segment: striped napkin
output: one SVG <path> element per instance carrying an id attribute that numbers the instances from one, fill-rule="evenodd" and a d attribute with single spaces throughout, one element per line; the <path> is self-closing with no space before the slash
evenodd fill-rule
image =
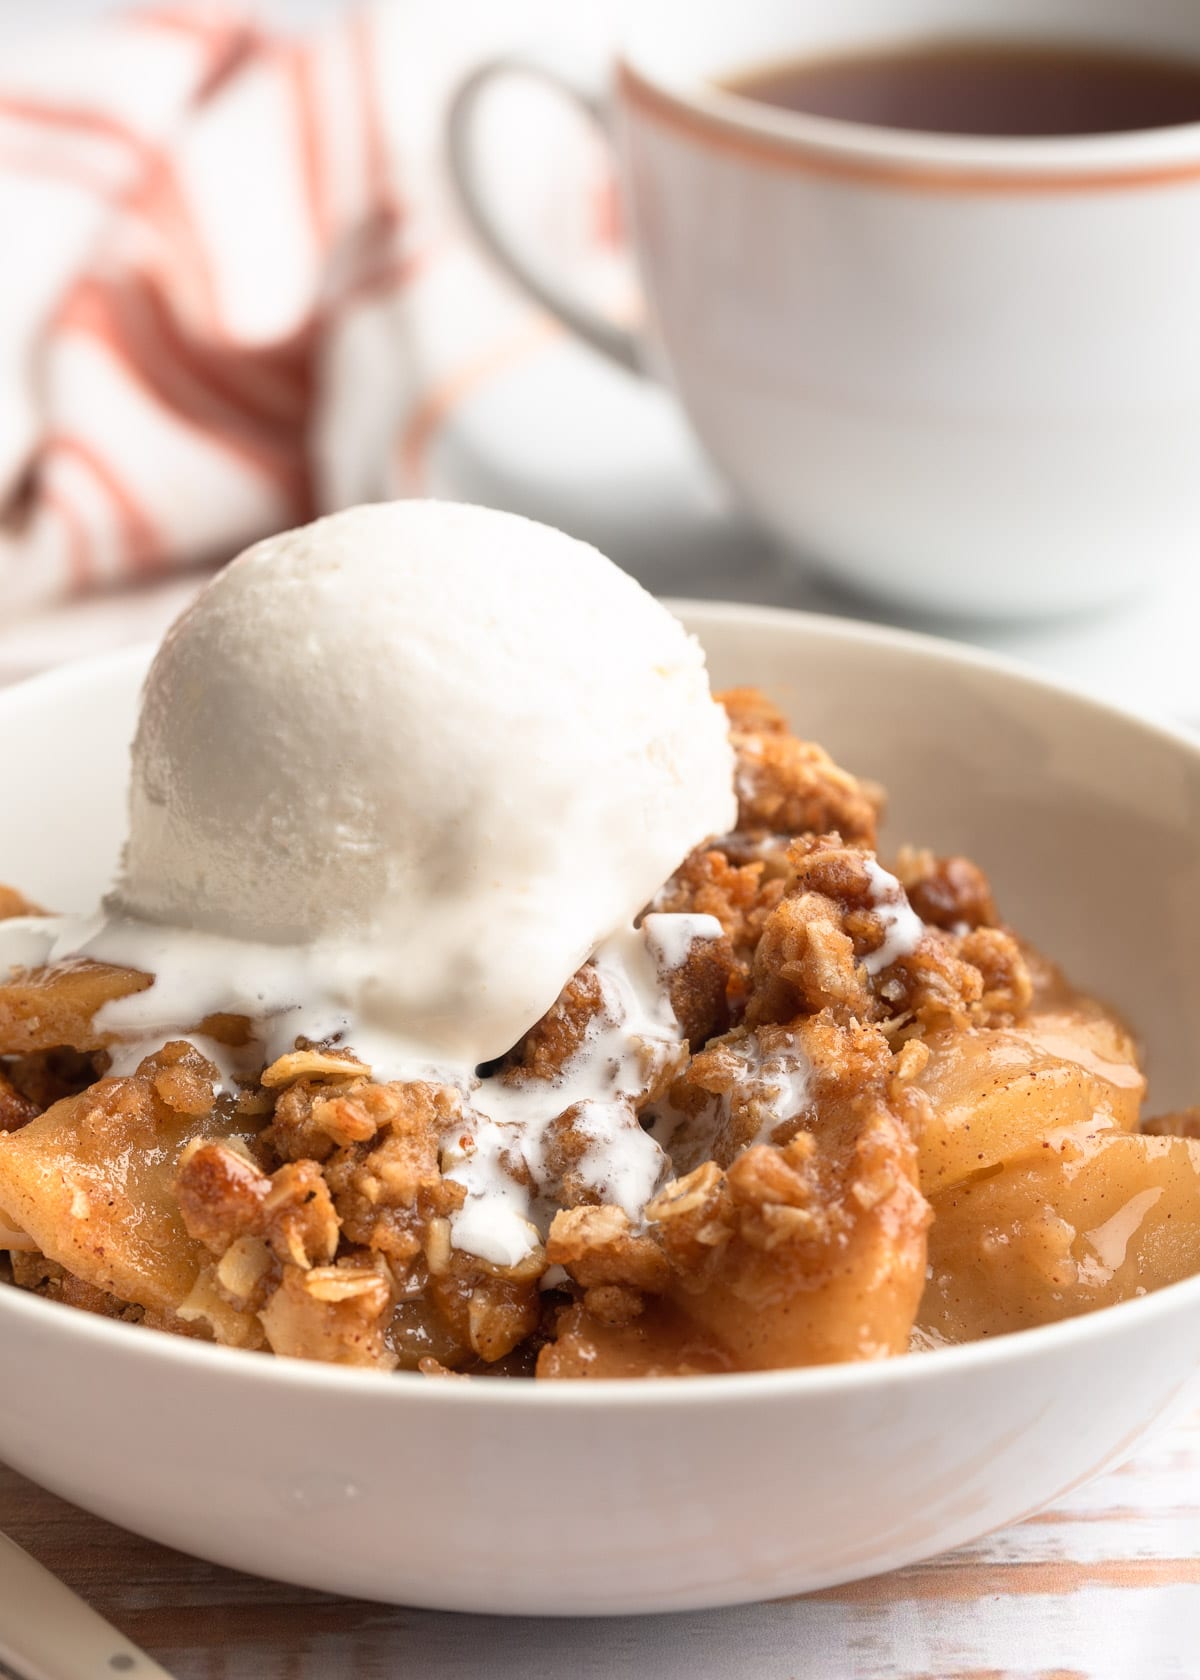
<path id="1" fill-rule="evenodd" d="M 427 489 L 426 451 L 449 409 L 482 381 L 536 351 L 555 331 L 494 274 L 457 225 L 442 164 L 441 119 L 449 86 L 472 57 L 564 26 L 552 0 L 456 0 L 448 27 L 425 4 L 381 4 L 350 11 L 309 39 L 270 34 L 239 14 L 200 5 L 142 9 L 7 47 L 0 68 L 0 219 L 8 231 L 0 305 L 0 620 L 99 585 L 129 582 L 232 553 L 251 539 L 346 502 Z M 586 271 L 594 293 L 627 285 L 614 244 L 612 183 L 600 145 L 562 105 L 529 85 L 501 111 L 505 184 L 522 216 L 566 266 Z"/>

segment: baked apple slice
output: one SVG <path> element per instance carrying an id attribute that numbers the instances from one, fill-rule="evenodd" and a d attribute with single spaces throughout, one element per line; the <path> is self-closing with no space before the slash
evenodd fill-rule
<path id="1" fill-rule="evenodd" d="M 1200 1272 L 1200 1142 L 1179 1136 L 1150 1136 L 1098 1130 L 1091 1136 L 1051 1135 L 997 1167 L 933 1196 L 934 1221 L 929 1238 L 929 1278 L 918 1316 L 919 1326 L 950 1342 L 967 1341 L 1064 1319 L 1141 1295 Z"/>
<path id="2" fill-rule="evenodd" d="M 1087 1136 L 1101 1129 L 1119 1132 L 1135 1131 L 1145 1085 L 1132 1038 L 1111 1014 L 1087 999 L 1075 1005 L 1033 1015 L 1016 1025 L 999 1028 L 951 1029 L 929 1037 L 930 1058 L 913 1084 L 930 1099 L 931 1113 L 919 1129 L 919 1168 L 922 1191 L 932 1197 L 1019 1154 L 1044 1137 L 1078 1129 Z"/>
<path id="3" fill-rule="evenodd" d="M 18 1130 L 0 1135 L 0 1222 L 19 1231 L 45 1255 L 94 1287 L 149 1309 L 172 1312 L 188 1297 L 207 1255 L 203 1245 L 187 1236 L 174 1193 L 179 1154 L 192 1138 L 250 1134 L 213 1099 L 216 1070 L 192 1045 L 177 1041 L 144 1062 L 133 1076 L 103 1079 L 76 1096 L 63 1099 Z"/>

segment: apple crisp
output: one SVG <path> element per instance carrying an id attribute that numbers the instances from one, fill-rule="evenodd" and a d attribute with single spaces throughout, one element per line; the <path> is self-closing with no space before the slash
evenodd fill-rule
<path id="1" fill-rule="evenodd" d="M 14 973 L 0 986 L 0 1273 L 9 1284 L 83 1310 L 240 1348 L 380 1370 L 573 1378 L 700 1374 L 874 1359 L 1049 1322 L 1143 1293 L 1200 1270 L 1200 1126 L 1195 1111 L 1141 1121 L 1144 1081 L 1130 1033 L 1003 922 L 985 875 L 972 861 L 905 847 L 886 869 L 875 854 L 882 793 L 794 734 L 762 694 L 746 688 L 724 695 L 737 756 L 738 826 L 684 860 L 621 946 L 601 946 L 524 1038 L 472 1080 L 378 1081 L 352 1042 L 301 1040 L 263 1066 L 247 1018 L 211 1015 L 183 1035 L 130 1050 L 105 1023 L 106 1006 L 152 986 L 153 975 L 81 959 Z M 16 891 L 0 888 L 0 918 L 35 913 Z"/>

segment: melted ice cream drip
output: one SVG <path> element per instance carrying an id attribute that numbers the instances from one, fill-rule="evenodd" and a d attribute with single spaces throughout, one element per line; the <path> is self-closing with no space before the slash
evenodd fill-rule
<path id="1" fill-rule="evenodd" d="M 517 1265 L 545 1235 L 559 1203 L 548 1147 L 550 1126 L 569 1108 L 574 1135 L 587 1145 L 571 1169 L 574 1180 L 636 1221 L 669 1172 L 670 1162 L 657 1142 L 642 1128 L 634 1105 L 682 1056 L 683 1036 L 670 1003 L 666 977 L 685 960 L 693 940 L 720 937 L 720 923 L 710 917 L 657 913 L 646 916 L 640 928 L 625 929 L 604 943 L 592 957 L 603 1001 L 588 1027 L 584 1042 L 553 1080 L 488 1078 L 468 1093 L 465 1123 L 452 1129 L 443 1141 L 444 1176 L 465 1186 L 468 1199 L 450 1221 L 453 1245 L 497 1265 Z"/>
<path id="2" fill-rule="evenodd" d="M 692 913 L 669 913 L 653 911 L 644 917 L 640 928 L 656 965 L 657 978 L 668 972 L 682 967 L 694 942 L 716 940 L 723 936 L 722 925 L 715 916 Z"/>
<path id="3" fill-rule="evenodd" d="M 303 1040 L 338 1043 L 355 1052 L 379 1081 L 427 1079 L 457 1087 L 464 1095 L 464 1120 L 443 1139 L 446 1175 L 467 1187 L 467 1202 L 451 1222 L 453 1244 L 497 1265 L 517 1264 L 544 1235 L 558 1203 L 547 1157 L 547 1129 L 567 1109 L 586 1148 L 571 1168 L 576 1181 L 637 1219 L 664 1177 L 668 1159 L 639 1123 L 634 1104 L 681 1053 L 683 1037 L 670 1002 L 668 977 L 684 962 L 693 941 L 721 937 L 721 924 L 711 916 L 653 913 L 605 941 L 592 956 L 603 998 L 584 1043 L 554 1080 L 476 1079 L 473 1068 L 448 1064 L 425 1047 L 357 1019 L 340 982 L 336 948 L 274 946 L 108 917 L 25 917 L 0 923 L 0 968 L 38 968 L 70 958 L 86 958 L 154 975 L 151 987 L 104 1005 L 94 1019 L 100 1030 L 113 1034 L 112 1072 L 123 1076 L 173 1038 L 191 1041 L 218 1070 L 213 1093 L 227 1092 Z M 245 1016 L 253 1025 L 249 1045 L 235 1050 L 196 1032 L 198 1022 L 217 1012 Z"/>
<path id="4" fill-rule="evenodd" d="M 664 1150 L 678 1156 L 672 1165 L 675 1171 L 687 1171 L 713 1156 L 718 1138 L 735 1126 L 735 1097 L 741 1123 L 736 1125 L 737 1151 L 772 1141 L 778 1126 L 801 1115 L 812 1101 L 812 1063 L 792 1033 L 765 1052 L 756 1033 L 749 1033 L 729 1045 L 729 1053 L 740 1065 L 739 1077 L 729 1090 L 713 1095 L 701 1113 L 688 1115 L 663 1102 L 655 1105 L 650 1133 Z M 756 1122 L 753 1132 L 746 1133 L 746 1117 Z"/>
<path id="5" fill-rule="evenodd" d="M 792 1036 L 786 1045 L 765 1054 L 755 1040 L 752 1053 L 746 1054 L 747 1074 L 761 1119 L 757 1133 L 750 1139 L 751 1144 L 767 1143 L 782 1122 L 794 1119 L 808 1106 L 811 1098 L 812 1068 L 807 1056 Z M 722 1100 L 728 1109 L 730 1099 L 726 1096 Z"/>
<path id="6" fill-rule="evenodd" d="M 884 942 L 862 960 L 867 973 L 873 976 L 916 950 L 925 931 L 925 924 L 909 904 L 905 891 L 899 880 L 880 865 L 876 859 L 865 860 L 871 882 L 872 904 L 883 926 Z"/>
<path id="7" fill-rule="evenodd" d="M 166 1042 L 183 1042 L 192 1046 L 214 1069 L 213 1096 L 237 1095 L 241 1085 L 251 1080 L 264 1064 L 264 1056 L 253 1041 L 244 1046 L 232 1046 L 203 1034 L 178 1032 L 165 1039 L 161 1032 L 147 1038 L 122 1040 L 110 1048 L 110 1064 L 105 1077 L 128 1077 L 135 1073 L 142 1060 L 161 1051 Z"/>
<path id="8" fill-rule="evenodd" d="M 35 969 L 73 959 L 86 959 L 153 975 L 150 987 L 107 1003 L 95 1014 L 95 1027 L 118 1040 L 117 1048 L 191 1037 L 200 1021 L 219 1013 L 243 1016 L 253 1023 L 256 1058 L 248 1063 L 251 1072 L 295 1048 L 298 1039 L 351 1046 L 380 1081 L 436 1077 L 455 1082 L 458 1071 L 424 1045 L 365 1019 L 355 1006 L 362 985 L 355 975 L 358 954 L 343 942 L 322 939 L 305 946 L 248 941 L 102 913 L 91 917 L 22 917 L 0 922 L 0 974 L 11 968 Z"/>

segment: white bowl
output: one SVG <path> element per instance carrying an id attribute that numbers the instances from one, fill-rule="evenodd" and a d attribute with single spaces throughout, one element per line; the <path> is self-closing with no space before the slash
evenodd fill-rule
<path id="1" fill-rule="evenodd" d="M 0 1457 L 56 1492 L 147 1536 L 224 1564 L 335 1592 L 435 1608 L 512 1613 L 616 1613 L 709 1607 L 824 1587 L 913 1562 L 1020 1519 L 1129 1453 L 1152 1423 L 1174 1409 L 1200 1365 L 1200 1278 L 1089 1317 L 980 1344 L 873 1365 L 646 1383 L 454 1383 L 340 1370 L 222 1350 L 95 1318 L 0 1288 L 5 1380 L 0 1386 Z M 923 639 L 764 609 L 705 605 L 684 610 L 708 648 L 716 683 L 759 682 L 787 704 L 794 724 L 892 792 L 888 835 L 969 852 L 990 869 L 1007 913 L 1140 1027 L 1159 1107 L 1199 1097 L 1200 748 L 1186 737 L 1102 707 L 984 656 Z M 62 908 L 85 907 L 106 884 L 122 833 L 126 749 L 145 652 L 80 665 L 0 695 L 7 786 L 0 832 L 0 877 Z"/>

